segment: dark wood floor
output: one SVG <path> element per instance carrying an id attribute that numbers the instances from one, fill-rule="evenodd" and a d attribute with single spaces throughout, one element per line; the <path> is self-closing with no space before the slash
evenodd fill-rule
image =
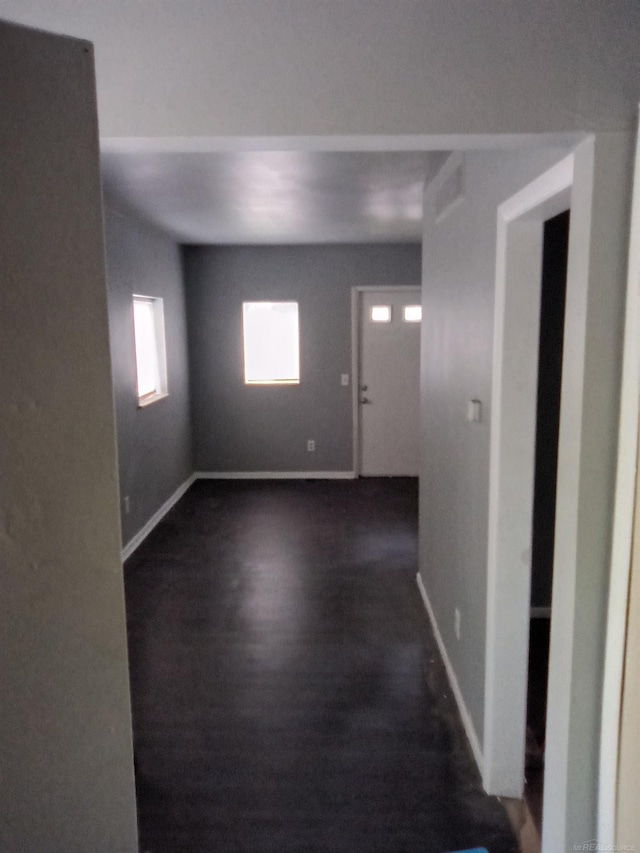
<path id="1" fill-rule="evenodd" d="M 141 851 L 209 853 L 438 853 L 482 845 L 492 853 L 513 853 L 518 847 L 500 803 L 483 794 L 414 579 L 417 567 L 417 489 L 415 481 L 402 479 L 331 482 L 197 482 L 125 565 Z"/>

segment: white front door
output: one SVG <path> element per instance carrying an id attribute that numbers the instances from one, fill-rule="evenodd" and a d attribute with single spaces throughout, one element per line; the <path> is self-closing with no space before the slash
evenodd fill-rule
<path id="1" fill-rule="evenodd" d="M 421 292 L 419 288 L 362 291 L 359 295 L 359 381 L 358 392 L 360 471 L 361 476 L 418 476 L 419 460 L 419 397 Z"/>

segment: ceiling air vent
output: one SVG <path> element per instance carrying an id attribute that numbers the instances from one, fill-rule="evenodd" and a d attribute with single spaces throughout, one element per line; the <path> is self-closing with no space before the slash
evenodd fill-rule
<path id="1" fill-rule="evenodd" d="M 464 162 L 462 159 L 452 172 L 447 177 L 437 191 L 436 196 L 436 223 L 444 218 L 456 202 L 464 197 Z"/>

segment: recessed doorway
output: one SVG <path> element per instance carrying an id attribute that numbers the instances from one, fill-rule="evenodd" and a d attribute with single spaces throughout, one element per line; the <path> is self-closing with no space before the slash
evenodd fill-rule
<path id="1" fill-rule="evenodd" d="M 418 476 L 420 436 L 420 355 L 421 289 L 415 288 L 355 289 L 353 298 L 354 410 L 354 467 L 359 476 Z"/>
<path id="2" fill-rule="evenodd" d="M 525 797 L 539 835 L 541 831 L 546 727 L 547 693 L 554 542 L 559 429 L 570 212 L 566 210 L 546 221 L 543 228 L 543 244 L 539 332 L 538 376 L 536 418 L 535 462 L 532 536 L 531 583 L 527 699 L 527 721 L 525 755 Z"/>
<path id="3" fill-rule="evenodd" d="M 570 208 L 573 177 L 573 158 L 572 154 L 500 206 L 498 213 L 497 258 L 489 518 L 486 678 L 483 779 L 487 792 L 520 799 L 523 793 L 527 715 L 527 685 L 531 594 L 534 497 L 535 492 L 538 374 L 543 264 L 544 222 Z M 550 455 L 553 469 L 557 458 L 557 430 L 556 426 L 556 452 Z M 549 547 L 549 533 L 539 539 Z"/>

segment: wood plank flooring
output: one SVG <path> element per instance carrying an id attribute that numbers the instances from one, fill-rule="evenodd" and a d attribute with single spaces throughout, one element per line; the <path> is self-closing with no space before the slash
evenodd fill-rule
<path id="1" fill-rule="evenodd" d="M 198 481 L 130 559 L 125 568 L 141 852 L 158 853 L 440 853 L 482 845 L 492 853 L 515 853 L 518 846 L 500 802 L 483 794 L 415 581 L 417 566 L 417 484 L 411 479 L 350 481 Z"/>

